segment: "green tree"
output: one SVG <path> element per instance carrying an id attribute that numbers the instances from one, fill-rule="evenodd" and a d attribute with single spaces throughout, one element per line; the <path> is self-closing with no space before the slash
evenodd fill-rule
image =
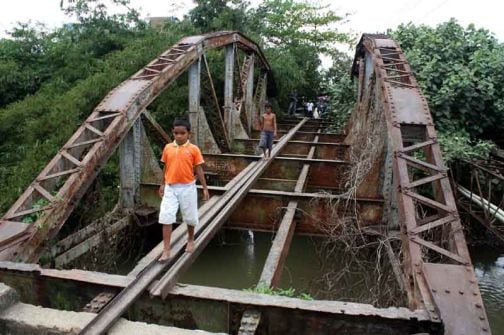
<path id="1" fill-rule="evenodd" d="M 51 64 L 47 64 L 45 56 L 50 43 L 50 40 L 44 27 L 40 25 L 36 26 L 26 23 L 20 23 L 9 33 L 10 38 L 0 40 L 0 107 L 1 107 L 35 92 L 45 80 L 49 78 L 54 68 Z"/>
<path id="2" fill-rule="evenodd" d="M 272 65 L 277 82 L 282 82 L 279 86 L 279 101 L 282 106 L 287 106 L 287 94 L 295 89 L 303 95 L 312 98 L 320 92 L 323 79 L 320 72 L 320 55 L 334 53 L 335 44 L 351 42 L 351 37 L 338 31 L 337 26 L 346 16 L 340 16 L 326 7 L 314 5 L 307 1 L 281 0 L 265 0 L 257 8 L 250 11 L 250 26 L 264 42 L 264 48 Z"/>
<path id="3" fill-rule="evenodd" d="M 29 48 L 39 60 L 33 69 L 47 74 L 30 95 L 17 95 L 16 102 L 0 108 L 0 191 L 3 195 L 0 199 L 0 212 L 5 211 L 34 178 L 48 161 L 59 149 L 105 95 L 110 90 L 188 33 L 183 25 L 178 29 L 169 29 L 159 32 L 136 24 L 124 25 L 120 22 L 107 32 L 103 31 L 101 38 L 96 37 L 99 31 L 85 23 L 65 26 L 51 33 L 43 33 L 35 29 L 33 33 L 37 39 L 33 39 L 32 44 L 39 40 L 43 47 Z M 11 54 L 10 66 L 22 67 L 23 56 L 14 53 L 22 41 L 15 40 L 0 40 L 0 44 Z M 116 187 L 110 187 L 117 179 L 117 173 L 102 173 L 100 184 L 111 192 L 116 192 Z"/>
<path id="4" fill-rule="evenodd" d="M 338 15 L 326 6 L 321 6 L 313 5 L 306 1 L 284 0 L 265 0 L 260 4 L 258 8 L 252 11 L 252 24 L 263 37 L 268 44 L 281 48 L 290 48 L 302 45 L 310 47 L 315 54 L 322 53 L 331 53 L 334 49 L 334 43 L 346 43 L 350 41 L 349 35 L 339 32 L 334 26 L 345 18 Z"/>
<path id="5" fill-rule="evenodd" d="M 504 124 L 504 45 L 497 40 L 487 29 L 478 29 L 472 24 L 465 29 L 453 19 L 434 28 L 423 25 L 416 26 L 412 24 L 401 25 L 392 33 L 392 37 L 399 43 L 404 52 L 427 99 L 438 129 L 442 131 L 448 131 L 452 126 L 469 133 L 471 138 L 481 137 L 501 142 Z"/>
<path id="6" fill-rule="evenodd" d="M 202 32 L 205 33 L 222 30 L 232 30 L 245 31 L 245 27 L 247 19 L 247 9 L 249 5 L 249 2 L 240 0 L 195 0 L 196 7 L 191 10 L 188 15 L 188 18 L 193 25 Z"/>
<path id="7" fill-rule="evenodd" d="M 357 91 L 350 72 L 353 59 L 343 52 L 333 52 L 332 57 L 332 65 L 324 74 L 324 82 L 325 90 L 329 96 L 329 106 L 330 116 L 334 124 L 334 128 L 339 130 L 345 125 L 350 114 L 356 103 L 356 93 Z"/>

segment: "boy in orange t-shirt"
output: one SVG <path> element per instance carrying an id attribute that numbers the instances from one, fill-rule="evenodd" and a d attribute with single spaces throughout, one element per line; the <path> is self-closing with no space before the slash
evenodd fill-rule
<path id="1" fill-rule="evenodd" d="M 209 200 L 209 194 L 202 166 L 204 162 L 201 152 L 197 146 L 189 142 L 191 126 L 189 122 L 185 119 L 176 119 L 173 124 L 173 130 L 174 142 L 165 145 L 162 155 L 161 160 L 165 165 L 163 171 L 163 179 L 160 186 L 159 191 L 162 201 L 160 206 L 159 223 L 163 225 L 163 239 L 164 249 L 159 261 L 167 261 L 170 257 L 170 245 L 171 241 L 172 225 L 176 220 L 176 216 L 179 206 L 184 221 L 187 225 L 188 239 L 186 251 L 191 253 L 194 249 L 194 228 L 198 223 L 197 192 L 195 182 L 195 172 L 203 188 L 203 200 Z"/>

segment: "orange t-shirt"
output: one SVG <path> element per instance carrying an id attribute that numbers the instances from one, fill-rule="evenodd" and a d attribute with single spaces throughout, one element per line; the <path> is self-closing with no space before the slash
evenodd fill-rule
<path id="1" fill-rule="evenodd" d="M 191 183 L 195 181 L 194 171 L 194 167 L 203 163 L 204 163 L 203 157 L 199 148 L 188 141 L 184 144 L 179 146 L 175 141 L 166 145 L 163 150 L 161 161 L 166 164 L 164 180 L 165 180 L 165 184 L 186 183 Z"/>

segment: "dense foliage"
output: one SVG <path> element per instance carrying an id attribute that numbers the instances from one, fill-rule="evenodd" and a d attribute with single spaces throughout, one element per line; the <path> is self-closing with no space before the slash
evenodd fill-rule
<path id="1" fill-rule="evenodd" d="M 471 24 L 465 29 L 453 19 L 434 28 L 422 25 L 418 26 L 411 24 L 402 25 L 392 32 L 392 36 L 400 45 L 403 50 L 428 101 L 438 129 L 443 132 L 450 132 L 454 129 L 469 134 L 471 139 L 484 138 L 501 142 L 504 129 L 504 44 L 500 43 L 487 29 L 477 29 Z"/>
<path id="2" fill-rule="evenodd" d="M 341 52 L 337 52 L 332 55 L 333 66 L 324 73 L 325 81 L 324 91 L 329 95 L 329 105 L 330 116 L 333 122 L 333 129 L 339 131 L 344 127 L 356 103 L 357 93 L 356 84 L 352 78 L 350 70 L 353 60 L 346 54 Z"/>
<path id="3" fill-rule="evenodd" d="M 115 18 L 108 17 L 102 21 L 111 21 L 107 25 L 110 29 L 103 30 L 103 26 L 95 25 L 93 20 L 88 19 L 78 24 L 65 26 L 51 33 L 37 32 L 34 27 L 23 25 L 16 29 L 14 39 L 5 39 L 0 41 L 1 59 L 11 57 L 12 61 L 4 64 L 12 64 L 13 68 L 6 68 L 7 73 L 14 72 L 21 62 L 26 61 L 25 79 L 26 87 L 32 87 L 33 91 L 11 90 L 14 102 L 0 109 L 0 177 L 0 212 L 4 211 L 27 186 L 49 160 L 61 147 L 108 91 L 147 63 L 187 33 L 176 29 L 167 30 L 162 33 L 143 27 L 125 23 Z M 117 179 L 116 173 L 107 173 L 107 167 L 102 175 L 105 185 L 114 183 Z M 31 45 L 25 48 L 27 55 L 20 51 L 20 46 Z M 4 92 L 9 91 L 9 86 L 0 85 Z M 30 63 L 29 59 L 36 59 L 40 60 L 36 64 Z M 13 51 L 20 52 L 22 56 L 13 55 Z"/>
<path id="4" fill-rule="evenodd" d="M 264 41 L 264 48 L 273 68 L 273 73 L 279 84 L 279 100 L 281 106 L 287 106 L 287 96 L 289 92 L 296 90 L 311 100 L 319 93 L 324 80 L 320 72 L 320 54 L 330 55 L 334 52 L 336 43 L 349 43 L 352 39 L 347 35 L 339 32 L 334 26 L 341 22 L 344 18 L 325 7 L 314 5 L 310 2 L 305 2 L 289 0 L 265 0 L 255 9 L 251 11 L 251 23 L 250 30 L 255 31 L 259 38 Z"/>

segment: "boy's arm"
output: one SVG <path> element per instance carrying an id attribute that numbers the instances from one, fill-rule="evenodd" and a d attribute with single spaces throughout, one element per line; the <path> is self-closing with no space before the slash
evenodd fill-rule
<path id="1" fill-rule="evenodd" d="M 209 199 L 209 194 L 204 173 L 202 166 L 202 164 L 198 164 L 200 165 L 195 166 L 195 171 L 198 178 L 203 188 L 203 200 L 206 201 Z"/>
<path id="2" fill-rule="evenodd" d="M 165 183 L 165 178 L 167 166 L 167 147 L 165 144 L 165 147 L 163 149 L 163 151 L 160 160 L 163 165 L 162 180 L 161 178 L 160 186 L 158 192 L 161 197 L 163 197 L 164 193 Z"/>
<path id="3" fill-rule="evenodd" d="M 167 164 L 164 164 L 163 168 L 162 179 L 161 178 L 160 186 L 158 192 L 161 197 L 163 197 L 164 193 L 165 181 L 165 174 L 167 166 Z"/>
<path id="4" fill-rule="evenodd" d="M 276 114 L 273 114 L 273 121 L 274 135 L 276 138 L 277 134 L 277 125 L 276 118 Z"/>

